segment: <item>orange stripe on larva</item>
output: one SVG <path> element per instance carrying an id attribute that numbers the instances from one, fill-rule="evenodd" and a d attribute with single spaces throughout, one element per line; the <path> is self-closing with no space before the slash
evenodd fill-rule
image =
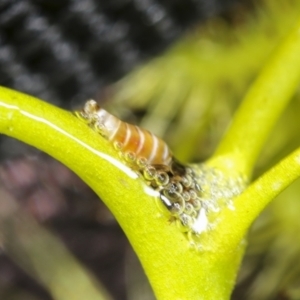
<path id="1" fill-rule="evenodd" d="M 139 143 L 136 151 L 136 155 L 140 154 L 143 148 L 145 141 L 145 134 L 140 128 L 136 126 L 136 128 L 139 134 L 140 140 L 139 138 Z"/>
<path id="2" fill-rule="evenodd" d="M 125 147 L 129 142 L 131 137 L 131 131 L 129 127 L 130 127 L 129 124 L 122 122 L 122 124 L 125 129 L 126 133 L 124 143 L 123 143 Z"/>

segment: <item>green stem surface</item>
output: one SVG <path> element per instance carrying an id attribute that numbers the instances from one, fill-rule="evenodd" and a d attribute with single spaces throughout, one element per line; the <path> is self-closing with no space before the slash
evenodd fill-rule
<path id="1" fill-rule="evenodd" d="M 158 299 L 201 299 L 205 300 L 228 299 L 234 284 L 236 274 L 243 252 L 243 246 L 236 247 L 228 253 L 227 249 L 218 250 L 211 246 L 212 242 L 209 232 L 200 237 L 201 250 L 195 250 L 185 234 L 180 231 L 174 222 L 170 222 L 170 216 L 161 206 L 158 199 L 158 194 L 151 189 L 129 168 L 120 161 L 118 155 L 110 143 L 104 139 L 71 113 L 53 106 L 29 96 L 4 88 L 0 88 L 0 132 L 32 145 L 46 152 L 66 165 L 81 177 L 86 183 L 90 185 L 103 200 L 110 209 L 127 235 L 143 266 Z"/>
<path id="2" fill-rule="evenodd" d="M 219 246 L 225 247 L 228 239 L 233 245 L 239 245 L 252 223 L 262 211 L 272 200 L 297 179 L 300 177 L 300 147 L 251 184 L 243 193 L 234 200 L 234 210 L 224 209 L 219 216 L 219 221 L 217 233 L 223 237 L 222 241 L 218 241 Z"/>
<path id="3" fill-rule="evenodd" d="M 241 105 L 237 111 L 231 124 L 228 130 L 211 160 L 212 165 L 218 165 L 222 164 L 225 169 L 239 171 L 246 176 L 250 176 L 258 156 L 267 138 L 275 123 L 295 92 L 300 83 L 300 21 L 297 25 L 287 37 L 269 60 L 263 70 L 246 95 Z"/>

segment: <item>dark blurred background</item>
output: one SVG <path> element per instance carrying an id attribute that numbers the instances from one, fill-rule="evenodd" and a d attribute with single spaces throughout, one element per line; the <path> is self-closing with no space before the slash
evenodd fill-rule
<path id="1" fill-rule="evenodd" d="M 246 0 L 75 0 L 0 0 L 0 84 L 37 97 L 66 109 L 73 109 L 81 106 L 86 99 L 93 97 L 99 100 L 109 101 L 107 94 L 109 87 L 137 67 L 163 54 L 175 43 L 186 35 L 216 16 L 227 26 L 240 22 L 245 12 L 251 12 L 254 1 Z M 114 299 L 151 299 L 151 293 L 143 292 L 143 297 L 132 290 L 137 289 L 134 279 L 135 268 L 141 272 L 126 238 L 111 214 L 93 192 L 75 175 L 59 163 L 46 155 L 20 142 L 1 136 L 0 143 L 0 173 L 2 196 L 9 197 L 18 208 L 16 214 L 25 215 L 60 238 L 71 252 L 105 287 Z M 32 268 L 20 263 L 16 254 L 11 254 L 4 245 L 0 257 L 0 298 L 5 300 L 10 299 L 53 299 L 47 286 L 31 272 Z M 0 241 L 1 246 L 1 235 L 8 234 L 5 230 L 1 230 Z"/>

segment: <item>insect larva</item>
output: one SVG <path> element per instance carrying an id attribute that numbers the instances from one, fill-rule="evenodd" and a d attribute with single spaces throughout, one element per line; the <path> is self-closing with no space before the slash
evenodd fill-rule
<path id="1" fill-rule="evenodd" d="M 123 122 L 103 109 L 93 100 L 88 100 L 81 111 L 76 113 L 77 116 L 84 119 L 89 125 L 103 136 L 117 149 L 126 162 L 142 175 L 147 184 L 160 193 L 160 202 L 170 213 L 170 221 L 175 223 L 182 232 L 186 233 L 193 246 L 195 243 L 194 236 L 197 236 L 207 229 L 208 223 L 206 214 L 207 210 L 203 196 L 203 188 L 200 184 L 201 180 L 194 167 L 185 165 L 176 160 L 172 155 L 170 150 L 165 142 L 148 131 L 127 123 Z"/>
<path id="2" fill-rule="evenodd" d="M 172 159 L 172 155 L 170 150 L 166 143 L 148 131 L 122 121 L 109 113 L 98 105 L 95 100 L 88 100 L 80 114 L 85 119 L 92 125 L 99 130 L 100 134 L 102 135 L 115 145 L 117 149 L 122 151 L 126 155 L 128 160 L 133 160 L 137 159 L 141 164 L 156 165 L 160 165 L 170 167 Z"/>

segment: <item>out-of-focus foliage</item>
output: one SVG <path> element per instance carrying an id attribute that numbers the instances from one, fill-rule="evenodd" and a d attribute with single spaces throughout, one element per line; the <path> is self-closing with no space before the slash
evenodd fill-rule
<path id="1" fill-rule="evenodd" d="M 201 161 L 210 155 L 227 127 L 234 112 L 246 90 L 264 64 L 274 47 L 291 27 L 299 15 L 300 1 L 266 1 L 257 2 L 255 11 L 247 14 L 244 10 L 229 23 L 219 19 L 213 20 L 204 27 L 196 29 L 163 56 L 138 69 L 130 75 L 115 85 L 111 92 L 114 99 L 111 110 L 118 104 L 119 109 L 118 113 L 128 118 L 132 117 L 124 107 L 129 108 L 136 112 L 137 121 L 143 127 L 150 129 L 167 140 L 177 157 L 184 161 Z M 300 279 L 300 250 L 297 235 L 299 231 L 299 194 L 300 182 L 297 181 L 273 203 L 267 211 L 259 218 L 250 235 L 249 251 L 241 271 L 240 285 L 234 294 L 234 299 L 278 299 L 283 296 L 287 299 L 300 299 L 299 283 Z M 255 177 L 260 175 L 271 166 L 299 146 L 300 142 L 300 98 L 298 93 L 293 100 L 275 127 L 261 155 L 256 168 Z"/>
<path id="2" fill-rule="evenodd" d="M 234 111 L 245 92 L 270 54 L 274 47 L 295 22 L 300 8 L 300 2 L 292 1 L 262 1 L 258 3 L 255 11 L 248 14 L 242 11 L 230 24 L 221 19 L 214 19 L 204 27 L 197 28 L 161 57 L 140 68 L 114 86 L 112 107 L 116 104 L 132 109 L 141 115 L 140 126 L 150 129 L 167 140 L 177 157 L 183 161 L 202 160 L 210 155 L 224 132 Z"/>

